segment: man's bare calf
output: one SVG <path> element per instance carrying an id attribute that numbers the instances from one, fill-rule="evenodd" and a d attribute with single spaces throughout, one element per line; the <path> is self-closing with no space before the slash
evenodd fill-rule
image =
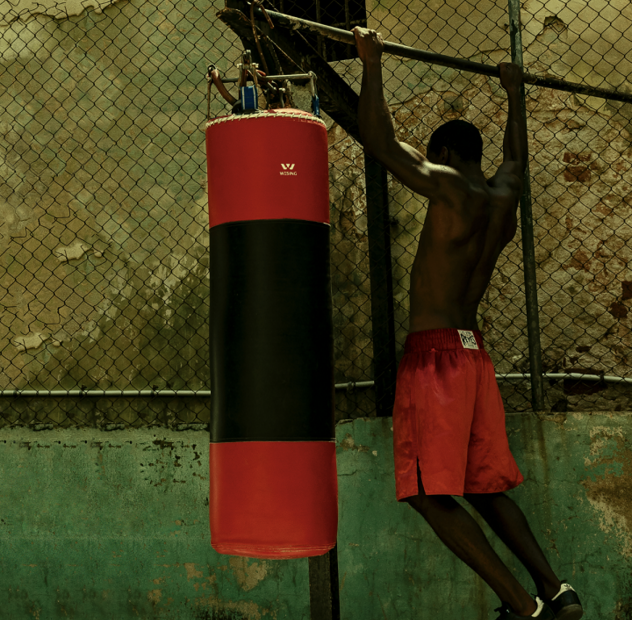
<path id="1" fill-rule="evenodd" d="M 494 532 L 521 562 L 530 574 L 535 584 L 538 596 L 545 600 L 549 600 L 559 592 L 561 586 L 561 582 L 554 573 L 540 546 L 536 540 L 522 511 L 513 500 L 503 493 L 491 494 L 465 494 L 464 498 L 474 507 L 485 520 Z"/>
<path id="2" fill-rule="evenodd" d="M 536 611 L 537 604 L 508 569 L 493 549 L 476 520 L 450 495 L 425 495 L 418 469 L 419 494 L 405 500 L 424 517 L 443 543 L 485 581 L 502 601 L 510 604 L 516 614 L 528 616 Z M 540 597 L 550 598 L 560 590 L 561 582 L 553 572 L 529 527 L 523 513 L 513 501 L 502 493 L 489 494 L 467 494 L 463 497 L 480 513 L 494 531 L 524 565 L 533 578 Z"/>

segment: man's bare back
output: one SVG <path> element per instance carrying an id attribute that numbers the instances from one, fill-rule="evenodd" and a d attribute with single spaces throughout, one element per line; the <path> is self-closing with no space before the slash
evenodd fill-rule
<path id="1" fill-rule="evenodd" d="M 443 146 L 440 153 L 431 153 L 429 149 L 426 157 L 409 145 L 396 139 L 390 111 L 383 95 L 381 59 L 383 42 L 378 32 L 355 28 L 356 41 L 364 69 L 358 115 L 361 138 L 366 150 L 373 154 L 396 178 L 413 191 L 429 198 L 430 202 L 411 275 L 410 290 L 410 332 L 441 328 L 477 330 L 477 308 L 490 280 L 500 253 L 514 236 L 517 228 L 516 211 L 522 191 L 523 178 L 528 154 L 526 130 L 523 123 L 517 122 L 520 115 L 518 100 L 523 69 L 510 63 L 500 64 L 501 82 L 509 94 L 509 116 L 504 145 L 504 161 L 494 176 L 486 181 L 479 162 L 462 159 L 456 149 Z"/>
<path id="2" fill-rule="evenodd" d="M 499 255 L 515 235 L 517 226 L 515 200 L 504 191 L 493 187 L 494 178 L 492 184 L 470 183 L 470 187 L 456 191 L 452 188 L 430 201 L 410 279 L 410 332 L 440 328 L 477 329 L 477 308 L 492 276 Z"/>

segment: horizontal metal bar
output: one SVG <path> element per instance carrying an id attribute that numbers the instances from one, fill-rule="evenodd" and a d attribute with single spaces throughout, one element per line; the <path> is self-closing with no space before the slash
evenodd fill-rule
<path id="1" fill-rule="evenodd" d="M 84 396 L 91 397 L 189 397 L 210 398 L 211 390 L 201 390 L 197 391 L 189 390 L 66 390 L 4 390 L 0 392 L 0 397 L 80 397 Z M 554 380 L 568 379 L 572 380 L 601 381 L 609 383 L 621 383 L 632 384 L 632 378 L 578 373 L 543 373 L 541 377 Z M 335 384 L 335 390 L 350 390 L 374 387 L 375 381 L 360 381 Z M 507 374 L 496 374 L 496 379 L 500 381 L 511 380 L 530 380 L 531 373 L 509 373 Z"/>
<path id="2" fill-rule="evenodd" d="M 338 390 L 353 390 L 357 388 L 367 388 L 374 387 L 375 383 L 374 381 L 362 381 L 358 382 L 352 382 L 340 384 L 336 384 L 335 387 Z"/>
<path id="3" fill-rule="evenodd" d="M 608 383 L 621 383 L 632 384 L 632 378 L 627 378 L 612 376 L 577 373 L 543 373 L 541 377 L 548 379 L 557 380 L 570 379 L 568 380 L 591 381 L 602 381 Z M 510 380 L 517 379 L 530 379 L 531 374 L 527 373 L 528 374 L 506 374 L 496 375 L 497 380 L 502 379 Z"/>
<path id="4" fill-rule="evenodd" d="M 612 376 L 577 373 L 543 373 L 541 377 L 556 380 L 568 379 L 573 380 L 600 381 L 611 383 L 623 383 L 632 384 L 632 378 L 627 378 Z M 510 373 L 508 374 L 495 374 L 497 381 L 514 380 L 530 380 L 532 374 L 528 373 Z M 373 387 L 374 381 L 366 381 L 357 383 L 339 384 L 341 389 L 349 389 L 369 387 Z M 338 385 L 335 387 L 338 389 Z"/>
<path id="5" fill-rule="evenodd" d="M 91 397 L 199 397 L 208 398 L 211 394 L 211 390 L 201 390 L 197 391 L 189 390 L 4 390 L 0 392 L 0 397 L 12 397 L 16 396 L 37 397 L 82 397 L 86 396 Z"/>
<path id="6" fill-rule="evenodd" d="M 258 75 L 258 79 L 263 81 L 282 80 L 293 80 L 306 79 L 308 80 L 312 77 L 308 74 L 293 74 L 289 75 L 280 75 L 264 76 Z M 221 78 L 223 83 L 233 83 L 238 82 L 240 78 Z"/>
<path id="7" fill-rule="evenodd" d="M 400 44 L 384 42 L 384 52 L 392 55 L 475 73 L 500 78 L 500 72 L 499 67 L 421 50 Z M 625 102 L 632 102 L 632 93 L 628 94 L 610 89 L 594 87 L 570 82 L 560 79 L 549 77 L 540 77 L 524 72 L 524 84 L 532 84 L 537 86 Z M 272 19 L 276 26 L 280 26 L 293 30 L 306 30 L 343 43 L 355 45 L 355 35 L 351 32 L 277 12 L 266 10 L 268 16 Z M 256 18 L 264 21 L 265 17 L 261 9 L 255 9 L 254 14 Z"/>
<path id="8" fill-rule="evenodd" d="M 29 397 L 145 397 L 187 397 L 210 398 L 211 394 L 211 390 L 200 390 L 196 391 L 192 390 L 30 390 L 4 390 L 0 391 L 0 397 L 16 397 L 20 396 Z M 363 382 L 352 382 L 335 384 L 335 389 L 339 390 L 372 387 L 374 384 L 373 380 Z"/>

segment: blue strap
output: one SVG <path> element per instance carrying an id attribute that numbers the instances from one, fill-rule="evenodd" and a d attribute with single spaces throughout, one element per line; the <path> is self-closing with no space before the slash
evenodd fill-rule
<path id="1" fill-rule="evenodd" d="M 242 111 L 254 110 L 258 110 L 258 94 L 256 86 L 246 86 L 241 88 L 241 97 Z"/>

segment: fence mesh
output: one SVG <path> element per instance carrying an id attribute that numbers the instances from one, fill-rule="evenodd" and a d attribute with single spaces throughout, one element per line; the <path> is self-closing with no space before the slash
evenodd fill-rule
<path id="1" fill-rule="evenodd" d="M 536 148 L 532 149 L 531 168 L 543 366 L 547 373 L 576 372 L 617 377 L 632 377 L 628 352 L 630 347 L 629 288 L 630 227 L 627 223 L 632 203 L 630 104 L 529 87 L 530 127 L 534 133 Z M 632 7 L 626 1 L 612 0 L 595 9 L 587 3 L 527 3 L 524 13 L 531 26 L 524 29 L 525 62 L 535 74 L 542 72 L 571 81 L 631 93 L 632 63 L 628 60 L 632 46 Z M 553 411 L 577 410 L 621 410 L 630 408 L 630 391 L 625 385 L 607 382 L 570 380 L 553 382 L 548 387 L 547 404 Z"/>
<path id="2" fill-rule="evenodd" d="M 79 6 L 75 3 L 1 5 L 0 14 L 0 372 L 0 424 L 105 425 L 139 426 L 206 423 L 209 416 L 208 398 L 199 394 L 209 388 L 208 312 L 208 232 L 204 138 L 206 67 L 215 63 L 223 73 L 231 71 L 243 48 L 238 38 L 214 16 L 224 3 L 194 1 L 149 3 L 135 0 Z M 626 222 L 632 202 L 631 105 L 530 86 L 526 87 L 539 311 L 544 371 L 630 377 L 630 228 Z M 373 326 L 363 149 L 324 113 L 329 133 L 336 383 L 374 380 Z M 387 40 L 494 65 L 511 60 L 507 5 L 502 1 L 315 2 L 306 16 L 303 4 L 278 0 L 268 6 L 341 27 L 365 24 L 380 31 Z M 631 92 L 632 7 L 625 1 L 609 0 L 596 12 L 585 3 L 526 1 L 521 10 L 525 71 Z M 501 162 L 507 114 L 507 96 L 496 79 L 385 55 L 383 80 L 399 138 L 425 153 L 431 131 L 450 119 L 463 118 L 479 127 L 484 139 L 483 171 L 489 178 Z M 521 232 L 504 252 L 481 305 L 479 323 L 498 374 L 528 374 L 529 363 Z M 388 175 L 397 360 L 401 355 L 408 328 L 408 281 L 428 203 Z M 546 378 L 545 406 L 552 411 L 630 409 L 630 393 L 624 384 Z M 6 393 L 15 390 L 176 390 L 189 396 L 72 398 L 9 397 Z M 314 38 L 313 44 L 358 94 L 363 69 L 353 49 Z M 375 390 L 359 389 L 337 392 L 337 418 L 375 415 Z M 499 380 L 507 411 L 531 409 L 528 379 Z M 228 106 L 214 98 L 211 115 L 227 114 Z"/>

